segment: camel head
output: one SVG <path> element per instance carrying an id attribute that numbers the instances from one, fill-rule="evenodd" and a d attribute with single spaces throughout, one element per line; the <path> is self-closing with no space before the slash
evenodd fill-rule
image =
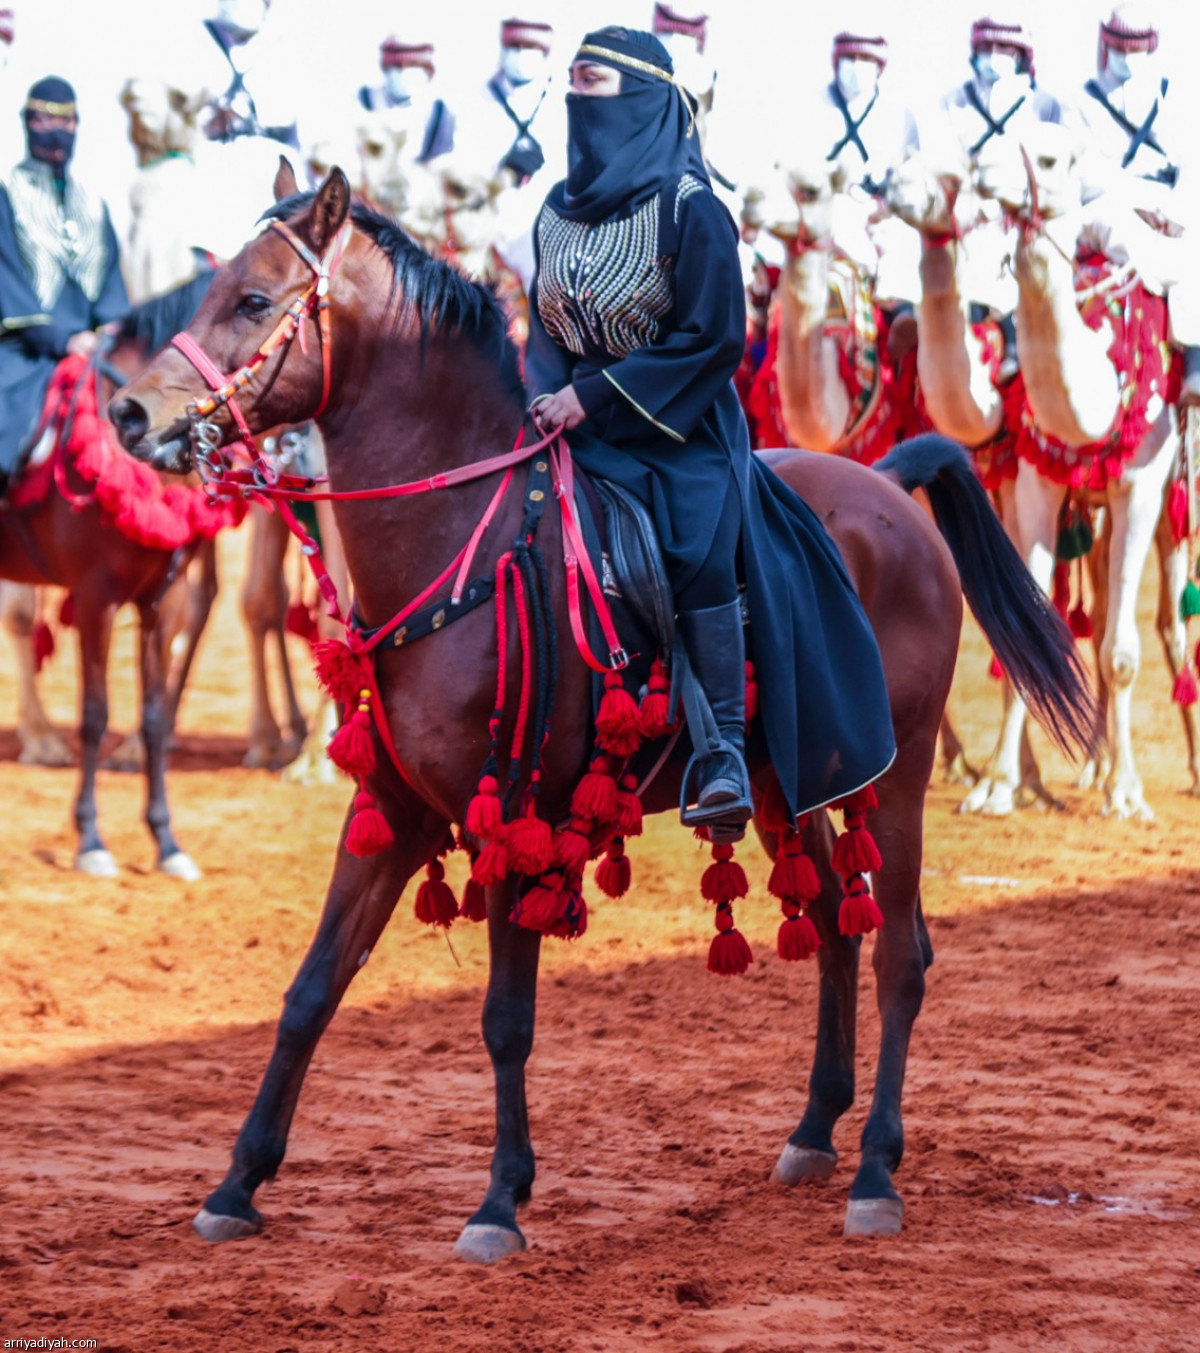
<path id="1" fill-rule="evenodd" d="M 356 147 L 360 166 L 362 195 L 375 207 L 402 221 L 409 204 L 411 174 L 405 153 L 409 137 L 408 124 L 378 113 L 365 119 L 356 127 Z"/>
<path id="2" fill-rule="evenodd" d="M 993 137 L 976 159 L 975 184 L 981 196 L 994 199 L 1007 210 L 1019 216 L 1031 214 L 1035 205 L 1040 216 L 1047 219 L 1065 215 L 1080 204 L 1080 183 L 1077 142 L 1073 133 L 1058 124 L 1038 122 L 1025 130 L 1019 142 L 1013 136 Z"/>
<path id="3" fill-rule="evenodd" d="M 763 174 L 759 183 L 749 183 L 744 191 L 741 218 L 744 238 L 753 239 L 759 230 L 764 230 L 787 243 L 812 245 L 828 240 L 831 236 L 834 201 L 843 186 L 841 170 L 816 154 L 807 156 L 797 152 L 785 163 L 777 163 L 772 170 Z"/>
<path id="4" fill-rule="evenodd" d="M 126 81 L 119 96 L 119 100 L 128 117 L 129 139 L 137 151 L 139 164 L 144 166 L 169 154 L 186 154 L 193 150 L 197 134 L 197 116 L 209 99 L 209 95 L 203 91 L 190 95 L 166 82 L 150 79 L 133 78 Z"/>
<path id="5" fill-rule="evenodd" d="M 922 234 L 937 235 L 954 235 L 961 224 L 957 211 L 961 193 L 970 173 L 964 159 L 943 163 L 923 154 L 910 156 L 889 173 L 884 195 L 886 206 L 893 215 Z"/>

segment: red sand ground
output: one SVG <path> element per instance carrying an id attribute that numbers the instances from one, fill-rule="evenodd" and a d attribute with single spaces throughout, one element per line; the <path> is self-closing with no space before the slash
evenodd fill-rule
<path id="1" fill-rule="evenodd" d="M 678 825 L 659 818 L 634 849 L 635 893 L 620 904 L 596 898 L 584 940 L 548 946 L 529 1089 L 540 1175 L 524 1223 L 530 1251 L 488 1271 L 456 1265 L 449 1249 L 484 1188 L 492 1133 L 491 1075 L 477 1026 L 486 959 L 481 930 L 457 925 L 453 948 L 415 923 L 407 897 L 314 1059 L 280 1179 L 258 1194 L 269 1225 L 262 1238 L 213 1248 L 194 1237 L 189 1219 L 221 1174 L 270 1047 L 278 1004 L 314 928 L 347 790 L 303 790 L 241 768 L 245 665 L 234 600 L 241 542 L 224 545 L 226 587 L 184 711 L 184 741 L 170 784 L 179 837 L 207 872 L 190 887 L 154 876 L 139 781 L 102 775 L 101 818 L 123 875 L 111 883 L 74 876 L 69 812 L 75 774 L 17 767 L 13 735 L 0 733 L 0 1143 L 0 1338 L 90 1338 L 109 1351 L 509 1349 L 531 1353 L 626 1349 L 912 1353 L 1026 1350 L 1168 1353 L 1199 1349 L 1200 1078 L 1196 991 L 1200 983 L 1200 804 L 1186 796 L 1179 727 L 1152 635 L 1137 701 L 1143 776 L 1160 819 L 1154 827 L 1108 822 L 1039 737 L 1049 783 L 1064 791 L 1068 812 L 983 822 L 953 815 L 960 790 L 936 785 L 928 800 L 925 902 L 937 955 L 910 1060 L 906 1092 L 905 1231 L 893 1240 L 844 1240 L 840 1227 L 865 1107 L 855 1106 L 838 1135 L 844 1160 L 830 1183 L 788 1192 L 767 1183 L 773 1161 L 800 1112 L 814 1026 L 814 965 L 782 965 L 772 952 L 776 918 L 759 861 L 738 917 L 760 957 L 745 979 L 717 980 L 704 971 L 710 914 L 696 894 L 702 860 Z M 954 709 L 975 758 L 991 748 L 999 705 L 976 630 L 968 625 Z M 115 657 L 114 726 L 132 724 L 131 636 L 123 632 Z M 859 1101 L 868 1097 L 878 1027 L 865 964 Z M 74 663 L 60 656 L 46 686 L 57 719 L 73 720 Z M 12 723 L 11 657 L 0 652 L 0 718 Z"/>

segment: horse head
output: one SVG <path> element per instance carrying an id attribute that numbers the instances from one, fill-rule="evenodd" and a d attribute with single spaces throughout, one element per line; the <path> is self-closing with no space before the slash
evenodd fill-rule
<path id="1" fill-rule="evenodd" d="M 292 213 L 285 210 L 299 192 L 291 166 L 282 158 L 274 189 L 287 221 L 278 218 L 246 244 L 231 262 L 219 269 L 191 324 L 113 399 L 109 412 L 123 444 L 134 456 L 162 470 L 185 474 L 195 466 L 194 433 L 201 427 L 213 446 L 313 416 L 329 393 L 332 372 L 331 327 L 346 347 L 353 346 L 352 320 L 328 293 L 332 274 L 360 273 L 367 259 L 354 259 L 356 238 L 348 226 L 351 197 L 347 176 L 336 167 L 309 200 Z M 332 324 L 317 319 L 326 301 Z"/>

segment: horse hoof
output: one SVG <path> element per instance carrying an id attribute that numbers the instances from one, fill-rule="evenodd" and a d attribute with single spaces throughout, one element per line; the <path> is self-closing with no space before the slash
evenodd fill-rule
<path id="1" fill-rule="evenodd" d="M 177 851 L 161 860 L 158 867 L 161 872 L 171 877 L 187 882 L 195 882 L 203 877 L 202 871 L 185 851 Z"/>
<path id="2" fill-rule="evenodd" d="M 75 871 L 97 878 L 116 878 L 120 874 L 115 859 L 108 850 L 102 848 L 78 852 L 75 861 Z"/>
<path id="3" fill-rule="evenodd" d="M 262 1219 L 257 1213 L 250 1219 L 212 1213 L 203 1207 L 193 1220 L 193 1228 L 200 1237 L 206 1241 L 214 1244 L 241 1239 L 260 1233 L 263 1228 Z"/>
<path id="4" fill-rule="evenodd" d="M 847 1236 L 862 1235 L 894 1235 L 901 1232 L 904 1212 L 904 1203 L 899 1199 L 872 1199 L 850 1200 L 847 1205 L 843 1234 Z"/>
<path id="5" fill-rule="evenodd" d="M 837 1154 L 806 1147 L 798 1147 L 789 1143 L 784 1147 L 771 1175 L 771 1182 L 793 1187 L 805 1180 L 826 1180 L 834 1173 L 838 1159 Z"/>
<path id="6" fill-rule="evenodd" d="M 526 1249 L 526 1241 L 521 1232 L 495 1225 L 467 1224 L 454 1247 L 454 1256 L 466 1262 L 481 1264 L 491 1264 Z"/>

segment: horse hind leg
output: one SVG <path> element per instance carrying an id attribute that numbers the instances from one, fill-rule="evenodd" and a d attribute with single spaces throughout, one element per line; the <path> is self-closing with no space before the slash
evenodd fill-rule
<path id="1" fill-rule="evenodd" d="M 287 527 L 277 515 L 252 508 L 248 565 L 241 598 L 243 618 L 248 632 L 251 664 L 251 713 L 248 736 L 249 747 L 242 764 L 249 768 L 275 768 L 280 764 L 281 732 L 271 708 L 267 674 L 266 641 L 268 633 L 275 632 L 282 636 L 287 604 L 287 591 L 283 576 L 283 565 L 289 538 Z"/>
<path id="2" fill-rule="evenodd" d="M 1186 622 L 1182 616 L 1179 602 L 1189 579 L 1191 554 L 1189 539 L 1175 542 L 1168 516 L 1164 511 L 1160 518 L 1156 533 L 1156 542 L 1159 571 L 1159 588 L 1156 626 L 1172 678 L 1178 678 L 1188 664 L 1189 654 Z M 1179 705 L 1185 735 L 1190 782 L 1189 794 L 1200 797 L 1200 701 L 1187 705 Z"/>
<path id="3" fill-rule="evenodd" d="M 898 777 L 894 770 L 878 784 L 879 807 L 870 819 L 884 863 L 872 879 L 875 895 L 885 921 L 875 938 L 873 960 L 881 1025 L 880 1049 L 872 1104 L 862 1133 L 860 1165 L 850 1189 L 845 1222 L 845 1234 L 893 1234 L 900 1231 L 905 1207 L 891 1180 L 902 1160 L 904 1144 L 901 1101 L 911 1031 L 923 1003 L 926 970 L 933 956 L 920 902 L 924 781 L 916 786 L 917 776 Z"/>
<path id="4" fill-rule="evenodd" d="M 17 712 L 17 733 L 20 746 L 19 764 L 49 767 L 63 767 L 71 764 L 73 758 L 62 738 L 52 725 L 41 701 L 36 682 L 37 669 L 35 643 L 38 616 L 37 593 L 35 587 L 0 581 L 0 615 L 12 641 L 15 655 L 18 699 Z"/>
<path id="5" fill-rule="evenodd" d="M 255 1101 L 236 1139 L 231 1165 L 221 1185 L 209 1195 L 193 1223 L 200 1237 L 213 1243 L 247 1237 L 263 1230 L 263 1216 L 253 1205 L 254 1193 L 262 1182 L 275 1176 L 284 1158 L 289 1131 L 310 1060 L 355 973 L 367 962 L 409 878 L 431 857 L 445 837 L 447 823 L 405 789 L 402 796 L 376 795 L 395 830 L 395 841 L 378 854 L 359 859 L 344 848 L 345 828 L 317 932 L 285 997 L 273 1049 Z"/>
<path id="6" fill-rule="evenodd" d="M 80 641 L 82 694 L 81 741 L 81 773 L 74 814 L 79 838 L 75 862 L 78 871 L 97 877 L 116 877 L 118 870 L 114 858 L 104 845 L 98 830 L 95 785 L 100 746 L 108 726 L 107 666 L 116 605 L 96 595 L 76 596 L 76 623 Z"/>
<path id="7" fill-rule="evenodd" d="M 517 1208 L 530 1199 L 535 1173 L 535 1160 L 530 1136 L 525 1085 L 525 1067 L 532 1047 L 540 935 L 510 922 L 511 889 L 507 883 L 488 891 L 490 974 L 482 1021 L 484 1038 L 492 1063 L 495 1081 L 497 1128 L 490 1183 L 482 1203 L 465 1226 L 453 1250 L 457 1258 L 476 1263 L 491 1263 L 526 1248 L 526 1242 L 517 1222 Z"/>
<path id="8" fill-rule="evenodd" d="M 788 1139 L 772 1173 L 772 1181 L 791 1187 L 807 1180 L 828 1179 L 839 1161 L 832 1137 L 837 1120 L 852 1106 L 855 1092 L 855 1050 L 860 941 L 840 935 L 837 918 L 842 894 L 841 880 L 829 864 L 834 832 L 826 813 L 816 813 L 804 830 L 805 849 L 816 865 L 821 883 L 821 895 L 809 907 L 822 941 L 817 953 L 819 976 L 818 1013 L 814 1057 L 809 1080 L 808 1099 L 798 1126 Z M 769 854 L 774 855 L 774 839 L 759 829 Z"/>

